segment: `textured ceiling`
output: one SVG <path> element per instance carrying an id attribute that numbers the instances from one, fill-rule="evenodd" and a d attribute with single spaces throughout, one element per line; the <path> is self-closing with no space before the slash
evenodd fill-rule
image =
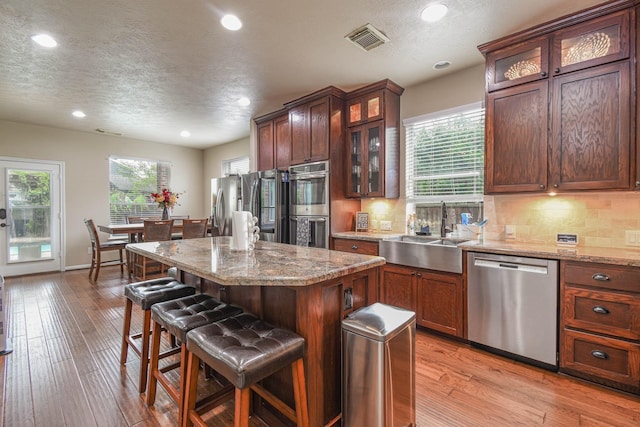
<path id="1" fill-rule="evenodd" d="M 427 24 L 419 19 L 419 13 L 432 0 L 132 0 L 1 0 L 0 5 L 0 119 L 91 132 L 98 128 L 121 133 L 124 137 L 203 148 L 248 136 L 251 117 L 281 108 L 283 103 L 332 84 L 346 91 L 388 77 L 404 88 L 484 61 L 475 46 L 525 28 L 603 2 L 599 0 L 443 0 L 450 12 L 439 23 Z M 344 35 L 369 22 L 389 36 L 390 42 L 367 53 L 343 39 Z M 235 13 L 245 26 L 238 32 L 227 31 L 218 23 L 223 13 Z M 56 49 L 41 48 L 30 40 L 31 35 L 45 31 L 60 43 Z M 447 70 L 435 71 L 431 66 L 442 59 L 453 62 Z M 88 117 L 75 120 L 70 112 L 81 108 Z M 236 101 L 245 95 L 253 102 L 247 107 L 240 107 Z M 193 135 L 185 140 L 178 135 L 185 128 Z"/>

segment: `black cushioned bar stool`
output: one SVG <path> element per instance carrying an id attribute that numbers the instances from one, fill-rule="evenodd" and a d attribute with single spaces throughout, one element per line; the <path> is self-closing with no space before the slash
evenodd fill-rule
<path id="1" fill-rule="evenodd" d="M 184 427 L 191 427 L 194 423 L 200 426 L 205 425 L 201 415 L 201 410 L 196 406 L 197 383 L 200 359 L 235 386 L 235 400 L 234 425 L 246 427 L 249 422 L 250 392 L 252 390 L 299 426 L 309 426 L 303 356 L 304 352 L 304 339 L 291 331 L 275 327 L 248 313 L 243 313 L 224 320 L 194 329 L 187 333 L 187 347 L 189 352 L 185 394 Z M 257 383 L 263 379 L 289 366 L 292 370 L 295 405 L 295 410 Z"/>
<path id="2" fill-rule="evenodd" d="M 151 308 L 153 304 L 195 294 L 195 287 L 183 284 L 172 277 L 163 277 L 129 284 L 124 287 L 124 294 L 126 298 L 125 314 L 122 338 L 120 364 L 125 365 L 129 347 L 140 356 L 140 369 L 139 392 L 143 393 L 146 389 L 149 358 L 149 343 L 151 324 Z M 137 305 L 143 310 L 144 317 L 142 333 L 130 335 L 131 320 L 133 303 Z M 138 347 L 134 341 L 141 337 L 141 343 Z M 162 356 L 165 357 L 178 352 L 175 350 Z"/>
<path id="3" fill-rule="evenodd" d="M 179 426 L 182 422 L 183 406 L 186 375 L 188 350 L 186 344 L 186 335 L 192 329 L 218 321 L 243 312 L 241 307 L 224 303 L 211 296 L 204 294 L 195 294 L 195 295 L 155 304 L 151 309 L 153 325 L 152 329 L 149 382 L 146 399 L 148 405 L 153 405 L 155 401 L 156 390 L 158 381 L 178 405 L 179 409 Z M 179 382 L 177 387 L 163 374 L 168 371 L 174 369 L 179 365 L 173 364 L 160 369 L 159 364 L 161 334 L 163 329 L 176 338 L 181 342 L 181 349 Z"/>

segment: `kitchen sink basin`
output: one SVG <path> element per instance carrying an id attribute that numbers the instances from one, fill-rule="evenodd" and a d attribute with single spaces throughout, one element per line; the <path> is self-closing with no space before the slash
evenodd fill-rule
<path id="1" fill-rule="evenodd" d="M 434 239 L 433 237 L 413 236 L 404 235 L 397 238 L 385 239 L 379 242 L 379 255 L 385 258 L 388 263 L 403 265 L 440 271 L 456 273 L 462 273 L 462 250 L 456 246 L 465 240 Z"/>

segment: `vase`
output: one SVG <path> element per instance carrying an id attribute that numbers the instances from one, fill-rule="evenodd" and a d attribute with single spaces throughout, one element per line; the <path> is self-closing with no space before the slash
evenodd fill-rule
<path id="1" fill-rule="evenodd" d="M 164 220 L 168 220 L 169 218 L 169 211 L 167 206 L 166 205 L 163 209 L 161 219 Z"/>

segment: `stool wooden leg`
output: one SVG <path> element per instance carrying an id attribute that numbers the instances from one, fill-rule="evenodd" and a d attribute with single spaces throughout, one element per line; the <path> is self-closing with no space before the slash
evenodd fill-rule
<path id="1" fill-rule="evenodd" d="M 126 362 L 128 351 L 128 338 L 130 333 L 130 329 L 132 313 L 132 301 L 127 298 L 126 303 L 124 317 L 124 324 L 123 328 L 121 349 L 120 364 L 124 365 Z"/>
<path id="2" fill-rule="evenodd" d="M 235 402 L 234 425 L 236 427 L 248 427 L 249 423 L 249 418 L 250 396 L 251 389 L 247 387 L 243 389 L 236 388 L 235 393 Z"/>
<path id="3" fill-rule="evenodd" d="M 144 310 L 144 320 L 142 334 L 141 352 L 140 361 L 140 369 L 139 392 L 144 393 L 146 389 L 148 369 L 149 359 L 149 344 L 151 321 L 151 310 Z"/>
<path id="4" fill-rule="evenodd" d="M 309 427 L 308 407 L 305 378 L 304 365 L 302 357 L 292 364 L 292 370 L 294 390 L 295 407 L 296 411 L 297 425 L 299 427 Z"/>
<path id="5" fill-rule="evenodd" d="M 151 336 L 152 340 L 150 357 L 149 376 L 148 387 L 146 399 L 146 403 L 150 406 L 154 404 L 156 395 L 157 381 L 156 377 L 159 363 L 160 347 L 162 329 L 160 324 L 156 322 L 153 322 L 153 328 Z"/>
<path id="6" fill-rule="evenodd" d="M 185 342 L 181 342 L 180 368 L 179 399 L 178 403 L 179 409 L 179 425 L 183 425 L 183 418 L 185 411 L 185 398 L 187 385 L 188 365 L 188 353 L 187 347 Z"/>
<path id="7" fill-rule="evenodd" d="M 187 365 L 184 400 L 183 411 L 183 427 L 193 427 L 193 422 L 191 419 L 191 412 L 195 410 L 197 395 L 197 384 L 200 359 L 196 355 L 190 352 L 187 361 Z"/>

